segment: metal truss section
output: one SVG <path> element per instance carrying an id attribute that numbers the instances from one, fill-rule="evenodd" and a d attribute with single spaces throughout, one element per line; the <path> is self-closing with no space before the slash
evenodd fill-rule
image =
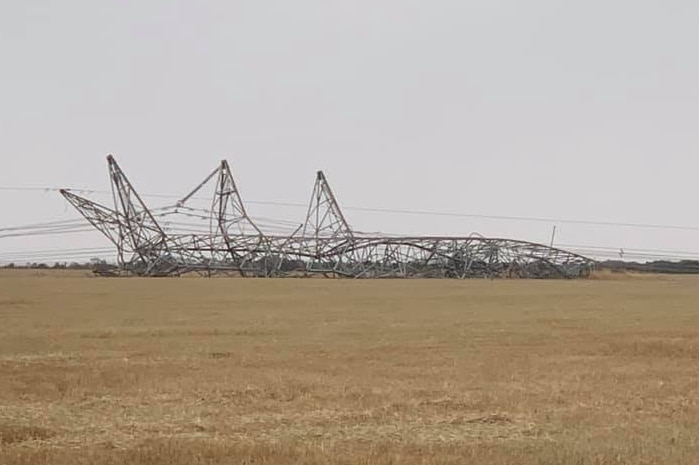
<path id="1" fill-rule="evenodd" d="M 326 238 L 333 239 L 352 238 L 353 234 L 351 229 L 343 215 L 323 171 L 318 171 L 308 211 L 305 222 L 303 226 L 302 237 L 311 237 L 317 241 Z"/>
<path id="2" fill-rule="evenodd" d="M 176 231 L 170 235 L 173 245 L 172 249 L 176 251 L 180 271 L 204 270 L 208 273 L 229 269 L 233 263 L 236 269 L 241 275 L 246 276 L 251 263 L 264 259 L 267 254 L 265 235 L 262 231 L 248 215 L 227 160 L 222 160 L 219 166 L 200 184 L 186 196 L 177 202 L 174 209 L 163 209 L 162 216 L 184 215 L 190 218 L 197 218 L 208 222 L 208 232 L 193 231 L 193 235 L 180 234 Z M 211 203 L 200 207 L 193 205 L 194 201 L 199 200 L 196 196 L 206 191 L 212 183 L 213 187 L 210 195 Z"/>
<path id="3" fill-rule="evenodd" d="M 350 248 L 353 242 L 354 235 L 342 212 L 329 184 L 323 172 L 319 170 L 316 175 L 316 179 L 305 221 L 302 226 L 300 233 L 301 241 L 290 241 L 287 246 L 298 244 L 297 254 L 310 258 L 309 268 L 323 267 L 323 258 L 329 253 L 342 254 Z"/>
<path id="4" fill-rule="evenodd" d="M 121 238 L 118 233 L 121 227 L 122 221 L 119 217 L 117 212 L 92 201 L 79 196 L 66 189 L 61 189 L 60 192 L 69 203 L 94 227 L 102 233 L 115 245 L 120 249 L 122 244 Z"/>
<path id="5" fill-rule="evenodd" d="M 311 277 L 315 276 L 374 279 L 379 278 L 580 278 L 588 276 L 595 262 L 583 256 L 545 245 L 516 240 L 475 236 L 459 237 L 404 237 L 367 235 L 352 231 L 323 172 L 318 171 L 305 221 L 290 234 L 266 233 L 248 214 L 229 165 L 225 160 L 191 192 L 173 205 L 149 210 L 111 154 L 108 161 L 114 204 L 112 209 L 76 195 L 65 189 L 60 192 L 89 222 L 116 246 L 120 275 L 153 276 L 175 276 L 192 273 L 208 276 L 222 274 L 250 277 Z"/>
<path id="6" fill-rule="evenodd" d="M 168 237 L 156 220 L 153 214 L 147 207 L 117 163 L 113 156 L 109 154 L 107 158 L 116 215 L 119 220 L 117 231 L 120 245 L 118 255 L 124 258 L 126 253 L 132 255 L 127 259 L 131 269 L 138 274 L 151 275 L 167 275 L 174 272 L 178 269 L 178 263 L 173 259 L 168 246 Z"/>

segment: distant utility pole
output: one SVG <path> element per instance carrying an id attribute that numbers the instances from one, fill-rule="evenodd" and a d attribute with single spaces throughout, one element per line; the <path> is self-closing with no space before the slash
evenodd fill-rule
<path id="1" fill-rule="evenodd" d="M 551 236 L 550 247 L 553 248 L 557 227 L 558 226 L 554 225 L 553 228 Z"/>

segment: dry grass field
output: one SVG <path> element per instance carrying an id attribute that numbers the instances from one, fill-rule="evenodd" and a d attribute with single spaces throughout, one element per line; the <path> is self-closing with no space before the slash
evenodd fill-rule
<path id="1" fill-rule="evenodd" d="M 102 465 L 107 464 L 167 464 L 172 465 L 300 463 L 311 464 L 699 464 L 699 278 L 667 277 L 556 281 L 379 281 L 196 279 L 99 279 L 77 274 L 14 272 L 0 274 L 0 464 Z"/>

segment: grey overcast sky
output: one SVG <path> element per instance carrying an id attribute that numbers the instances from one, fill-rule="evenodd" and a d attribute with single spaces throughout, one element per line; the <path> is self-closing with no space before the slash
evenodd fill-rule
<path id="1" fill-rule="evenodd" d="M 251 200 L 306 202 L 316 169 L 325 170 L 342 204 L 349 206 L 674 225 L 699 226 L 696 204 L 699 143 L 699 2 L 690 0 L 446 0 L 146 1 L 0 1 L 0 187 L 58 187 L 109 188 L 104 155 L 113 152 L 138 189 L 147 193 L 183 193 L 198 183 L 224 157 L 230 160 L 244 197 Z M 347 216 L 357 230 L 466 235 L 472 232 L 547 242 L 554 223 L 367 213 L 348 209 Z M 607 227 L 558 223 L 557 243 L 699 252 L 699 231 Z M 0 191 L 0 227 L 78 217 L 55 192 Z M 105 245 L 98 233 L 0 239 L 0 256 L 24 251 Z M 304 210 L 249 204 L 251 214 L 300 220 Z"/>

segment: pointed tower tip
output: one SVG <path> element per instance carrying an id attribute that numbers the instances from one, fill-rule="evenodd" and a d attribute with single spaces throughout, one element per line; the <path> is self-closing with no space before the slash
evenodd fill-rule
<path id="1" fill-rule="evenodd" d="M 323 172 L 319 170 L 316 174 L 317 176 L 306 219 L 303 225 L 301 236 L 317 238 L 321 237 L 344 238 L 352 237 L 353 233 L 342 213 L 341 209 Z"/>

